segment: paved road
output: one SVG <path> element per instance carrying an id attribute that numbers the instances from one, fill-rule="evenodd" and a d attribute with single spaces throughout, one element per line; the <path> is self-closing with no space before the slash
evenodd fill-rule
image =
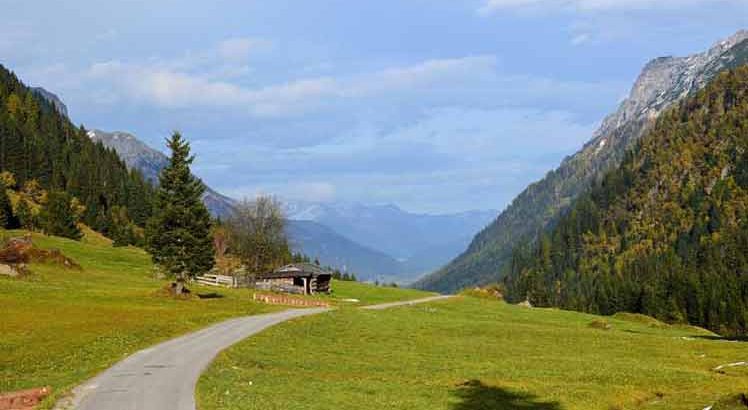
<path id="1" fill-rule="evenodd" d="M 102 410 L 195 410 L 194 390 L 199 376 L 220 351 L 273 325 L 295 318 L 319 313 L 329 310 L 324 308 L 293 309 L 280 312 L 232 319 L 140 351 L 130 356 L 74 390 L 72 397 L 59 403 L 55 409 Z M 364 307 L 368 309 L 379 309 L 437 300 L 445 297 L 431 297 L 412 301 L 390 303 Z"/>
<path id="2" fill-rule="evenodd" d="M 437 296 L 430 297 L 407 301 L 387 303 L 367 306 L 362 307 L 362 309 L 371 310 L 381 310 L 389 308 L 401 306 L 405 306 L 428 302 L 436 301 L 446 299 L 453 297 L 453 295 L 439 295 Z"/>

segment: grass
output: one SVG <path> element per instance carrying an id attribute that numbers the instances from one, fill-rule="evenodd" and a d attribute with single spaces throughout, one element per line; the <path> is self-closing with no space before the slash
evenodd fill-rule
<path id="1" fill-rule="evenodd" d="M 57 248 L 81 265 L 83 270 L 66 269 L 53 265 L 31 265 L 32 275 L 19 279 L 0 276 L 0 353 L 0 392 L 50 385 L 55 395 L 46 403 L 47 408 L 55 398 L 131 353 L 159 342 L 230 317 L 282 310 L 286 307 L 259 304 L 252 301 L 252 294 L 250 290 L 189 286 L 193 293 L 218 296 L 214 298 L 179 300 L 164 296 L 159 292 L 167 282 L 154 279 L 149 255 L 137 248 L 113 248 L 109 239 L 87 229 L 81 242 L 35 234 L 33 238 L 35 246 L 46 249 Z M 328 298 L 336 303 L 347 304 L 341 299 L 358 298 L 364 304 L 413 298 L 426 295 L 422 292 L 379 287 L 349 282 L 334 282 L 334 294 Z M 4 237 L 20 236 L 25 232 L 2 232 Z"/>
<path id="2" fill-rule="evenodd" d="M 746 344 L 716 339 L 698 329 L 673 326 L 659 327 L 640 317 L 606 317 L 549 309 L 528 309 L 482 298 L 461 297 L 449 300 L 382 311 L 342 309 L 276 326 L 223 352 L 199 381 L 197 395 L 200 410 L 279 409 L 449 409 L 453 410 L 482 409 L 558 410 L 563 409 L 700 409 L 748 390 L 748 368 L 733 368 L 721 373 L 710 370 L 719 365 L 748 359 Z M 596 321 L 611 324 L 605 332 L 589 325 Z"/>
<path id="3" fill-rule="evenodd" d="M 81 270 L 68 270 L 52 265 L 31 265 L 31 276 L 19 279 L 0 276 L 0 304 L 2 308 L 0 330 L 0 392 L 50 385 L 57 394 L 64 392 L 135 351 L 158 342 L 232 316 L 253 314 L 281 309 L 252 302 L 250 292 L 246 290 L 219 290 L 221 298 L 181 300 L 155 295 L 165 282 L 154 279 L 150 258 L 144 251 L 134 248 L 113 248 L 106 238 L 89 233 L 82 243 L 59 238 L 34 235 L 34 245 L 43 248 L 57 248 L 83 266 Z M 196 292 L 215 292 L 215 289 L 195 288 Z"/>
<path id="4" fill-rule="evenodd" d="M 436 295 L 434 293 L 406 288 L 398 288 L 379 286 L 363 283 L 347 281 L 339 281 L 335 280 L 332 284 L 332 294 L 329 296 L 322 296 L 321 298 L 328 300 L 339 306 L 360 306 L 398 301 L 417 299 Z M 351 302 L 352 299 L 358 300 L 358 302 Z"/>

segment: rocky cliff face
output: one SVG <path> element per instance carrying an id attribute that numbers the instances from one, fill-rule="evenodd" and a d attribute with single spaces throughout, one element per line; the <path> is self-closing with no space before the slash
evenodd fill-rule
<path id="1" fill-rule="evenodd" d="M 570 205 L 575 198 L 606 171 L 619 164 L 626 150 L 645 132 L 647 128 L 660 113 L 684 97 L 703 88 L 719 72 L 748 63 L 748 31 L 741 31 L 704 52 L 686 57 L 663 57 L 655 59 L 646 65 L 633 87 L 628 98 L 620 105 L 617 111 L 606 118 L 587 144 L 577 153 L 565 159 L 557 169 L 550 172 L 540 181 L 528 186 L 495 221 L 475 237 L 466 251 L 445 267 L 419 281 L 416 286 L 427 289 L 442 291 L 453 291 L 468 286 L 499 280 L 510 260 L 513 248 L 550 224 Z"/>
<path id="2" fill-rule="evenodd" d="M 61 114 L 68 117 L 68 112 L 67 107 L 57 95 L 41 87 L 33 87 L 31 89 L 49 103 Z"/>

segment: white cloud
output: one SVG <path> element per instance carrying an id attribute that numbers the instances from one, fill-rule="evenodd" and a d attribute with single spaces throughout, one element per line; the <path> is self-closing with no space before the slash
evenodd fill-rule
<path id="1" fill-rule="evenodd" d="M 499 109 L 487 110 L 452 107 L 430 110 L 421 120 L 392 129 L 365 123 L 354 129 L 339 133 L 335 138 L 309 146 L 298 146 L 280 149 L 271 145 L 242 145 L 237 138 L 235 155 L 244 159 L 230 169 L 215 173 L 217 184 L 227 183 L 220 175 L 243 175 L 241 188 L 230 191 L 234 196 L 251 195 L 260 192 L 273 192 L 284 198 L 297 199 L 310 196 L 322 201 L 335 199 L 350 200 L 354 199 L 373 203 L 386 201 L 394 195 L 401 199 L 402 204 L 410 206 L 426 203 L 445 205 L 451 209 L 468 209 L 470 201 L 476 201 L 476 192 L 481 192 L 484 200 L 497 206 L 503 205 L 529 181 L 538 178 L 558 163 L 562 157 L 577 150 L 590 135 L 595 124 L 587 124 L 568 112 L 527 109 Z M 226 154 L 217 149 L 210 149 L 202 160 L 211 163 Z"/>
<path id="2" fill-rule="evenodd" d="M 560 10 L 586 12 L 597 12 L 623 10 L 670 9 L 701 5 L 710 5 L 717 6 L 725 4 L 737 4 L 740 0 L 486 0 L 478 10 L 479 14 L 490 14 L 505 10 L 515 10 L 519 9 L 539 11 L 549 11 Z"/>
<path id="3" fill-rule="evenodd" d="M 351 76 L 306 78 L 290 80 L 284 83 L 254 88 L 227 81 L 217 80 L 205 75 L 176 70 L 164 63 L 134 64 L 112 61 L 93 64 L 87 71 L 89 76 L 110 86 L 123 95 L 147 103 L 166 108 L 183 108 L 206 107 L 222 108 L 231 107 L 247 111 L 258 116 L 275 116 L 292 115 L 343 100 L 367 98 L 384 93 L 413 90 L 447 84 L 451 86 L 471 82 L 494 71 L 496 58 L 489 56 L 470 56 L 456 59 L 430 60 L 407 66 L 391 68 Z"/>
<path id="4" fill-rule="evenodd" d="M 241 37 L 242 38 L 233 38 L 222 41 L 217 47 L 218 55 L 225 60 L 232 62 L 246 62 L 254 50 L 266 49 L 271 46 L 271 42 L 265 39 Z"/>
<path id="5" fill-rule="evenodd" d="M 571 39 L 571 44 L 575 46 L 577 46 L 585 44 L 590 42 L 591 40 L 591 36 L 587 33 L 582 33 L 575 36 Z"/>

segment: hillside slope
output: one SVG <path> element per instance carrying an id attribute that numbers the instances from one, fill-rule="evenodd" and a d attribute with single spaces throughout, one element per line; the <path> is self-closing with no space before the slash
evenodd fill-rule
<path id="1" fill-rule="evenodd" d="M 115 209 L 127 209 L 129 217 L 137 224 L 142 226 L 151 213 L 151 188 L 139 173 L 129 171 L 116 154 L 89 140 L 84 129 L 75 126 L 65 115 L 66 109 L 56 96 L 39 88 L 33 89 L 26 86 L 11 72 L 0 64 L 0 170 L 12 173 L 16 184 L 7 188 L 31 190 L 37 183 L 43 189 L 49 191 L 63 191 L 77 198 L 85 208 L 82 217 L 83 222 L 102 232 L 112 227 Z"/>
<path id="2" fill-rule="evenodd" d="M 467 250 L 444 268 L 428 276 L 415 285 L 420 288 L 442 291 L 452 291 L 465 287 L 499 280 L 506 272 L 513 248 L 529 237 L 544 229 L 569 207 L 574 199 L 607 171 L 621 162 L 624 154 L 662 111 L 681 99 L 699 90 L 720 72 L 748 62 L 748 31 L 741 31 L 705 52 L 686 57 L 669 57 L 657 58 L 646 65 L 627 98 L 615 113 L 607 117 L 588 143 L 577 153 L 565 159 L 557 169 L 548 173 L 543 179 L 527 187 L 498 217 L 493 223 L 476 235 Z"/>
<path id="3" fill-rule="evenodd" d="M 525 252 L 516 251 L 512 272 L 506 281 L 510 299 L 517 301 L 528 298 L 533 305 L 552 306 L 609 314 L 619 311 L 640 312 L 668 321 L 686 321 L 725 334 L 745 334 L 748 330 L 748 65 L 722 74 L 703 90 L 661 115 L 656 124 L 627 155 L 620 167 L 610 172 L 588 193 L 582 195 L 552 229 Z"/>

